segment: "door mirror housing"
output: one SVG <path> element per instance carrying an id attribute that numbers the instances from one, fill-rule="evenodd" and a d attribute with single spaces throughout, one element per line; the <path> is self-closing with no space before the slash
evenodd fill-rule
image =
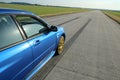
<path id="1" fill-rule="evenodd" d="M 40 29 L 39 32 L 40 33 L 48 31 L 46 28 L 42 28 L 44 29 Z"/>
<path id="2" fill-rule="evenodd" d="M 57 27 L 55 26 L 51 26 L 50 29 L 52 31 L 58 31 Z"/>

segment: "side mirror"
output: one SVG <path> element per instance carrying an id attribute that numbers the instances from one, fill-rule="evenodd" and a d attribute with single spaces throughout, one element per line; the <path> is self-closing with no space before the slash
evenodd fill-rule
<path id="1" fill-rule="evenodd" d="M 51 26 L 50 29 L 52 31 L 58 31 L 57 27 L 55 26 Z"/>

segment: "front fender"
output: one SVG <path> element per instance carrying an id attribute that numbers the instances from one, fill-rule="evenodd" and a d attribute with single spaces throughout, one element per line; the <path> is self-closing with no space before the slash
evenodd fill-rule
<path id="1" fill-rule="evenodd" d="M 65 32 L 63 27 L 57 27 L 58 31 L 57 32 L 57 46 L 59 42 L 61 36 L 65 36 L 63 37 L 66 38 Z"/>

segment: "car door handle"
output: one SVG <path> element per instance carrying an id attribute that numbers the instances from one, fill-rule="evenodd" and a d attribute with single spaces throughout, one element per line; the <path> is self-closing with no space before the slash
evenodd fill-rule
<path id="1" fill-rule="evenodd" d="M 40 40 L 36 40 L 35 42 L 35 46 L 39 44 L 40 44 Z"/>

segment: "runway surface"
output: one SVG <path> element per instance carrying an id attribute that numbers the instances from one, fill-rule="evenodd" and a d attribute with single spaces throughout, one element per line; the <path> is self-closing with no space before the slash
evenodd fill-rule
<path id="1" fill-rule="evenodd" d="M 43 18 L 51 24 L 61 26 L 65 27 L 64 28 L 66 33 L 66 37 L 65 48 L 63 55 L 55 56 L 31 79 L 34 80 L 120 80 L 120 25 L 105 15 L 100 11 L 90 11 L 92 12 L 77 13 L 73 14 L 63 15 L 46 18 Z"/>

